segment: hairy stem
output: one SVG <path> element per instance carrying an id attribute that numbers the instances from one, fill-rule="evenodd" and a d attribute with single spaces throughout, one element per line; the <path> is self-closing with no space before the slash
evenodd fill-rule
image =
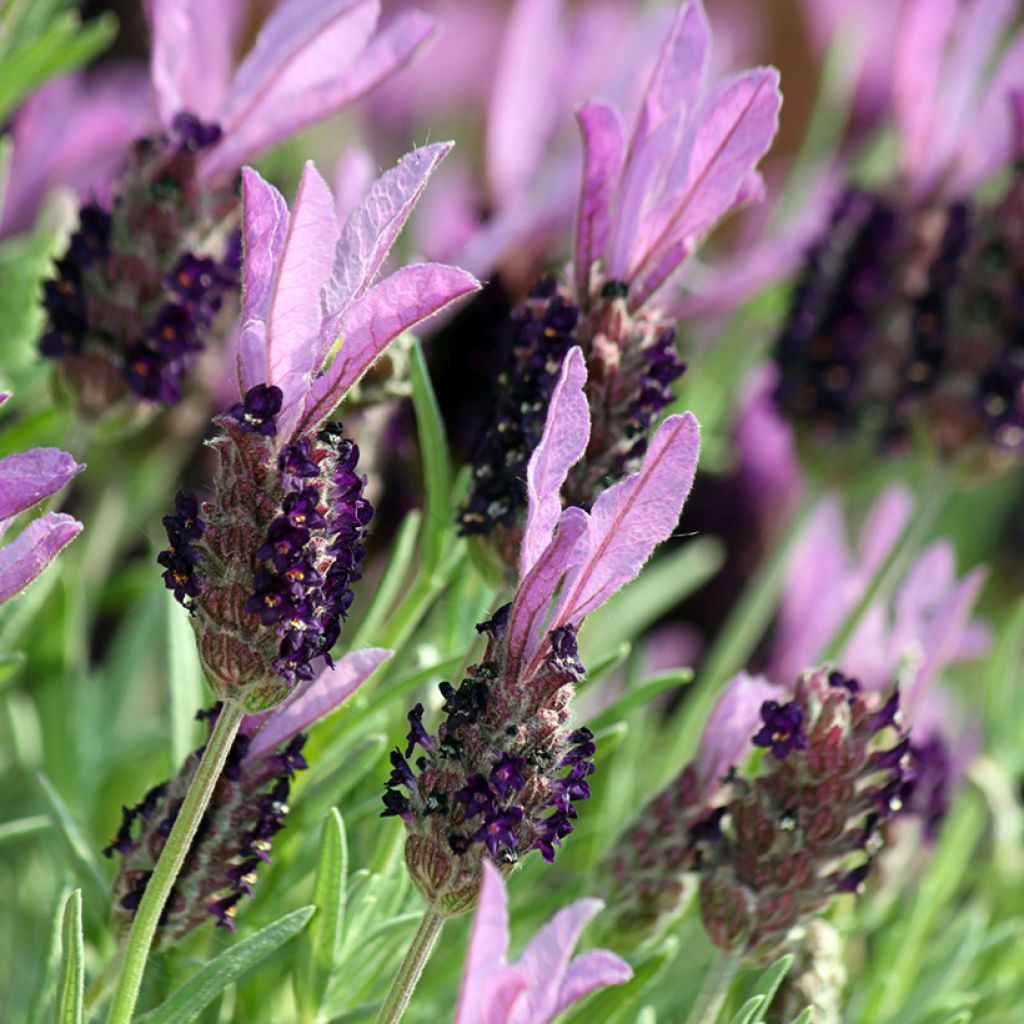
<path id="1" fill-rule="evenodd" d="M 377 1018 L 377 1024 L 398 1024 L 409 1002 L 440 934 L 444 919 L 432 909 L 428 909 L 419 925 L 404 959 L 394 979 Z"/>
<path id="2" fill-rule="evenodd" d="M 234 701 L 226 701 L 223 705 L 173 827 L 145 890 L 124 948 L 124 958 L 108 1017 L 108 1024 L 130 1024 L 158 923 L 217 783 L 227 756 L 244 716 L 243 706 Z"/>

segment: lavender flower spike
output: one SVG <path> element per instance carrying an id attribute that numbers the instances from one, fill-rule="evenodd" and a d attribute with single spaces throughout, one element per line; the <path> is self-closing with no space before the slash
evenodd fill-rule
<path id="1" fill-rule="evenodd" d="M 502 875 L 491 863 L 485 860 L 479 900 L 469 944 L 455 1024 L 548 1024 L 566 1009 L 599 987 L 627 982 L 633 976 L 630 966 L 618 956 L 603 949 L 592 950 L 572 960 L 572 953 L 584 925 L 603 908 L 602 900 L 582 899 L 556 914 L 531 941 L 516 964 L 508 964 L 509 926 L 506 888 Z"/>
<path id="2" fill-rule="evenodd" d="M 16 516 L 34 506 L 57 491 L 85 467 L 61 450 L 52 448 L 35 448 L 23 453 L 16 453 L 0 459 L 0 538 Z M 35 579 L 57 555 L 82 530 L 82 524 L 68 514 L 50 512 L 32 522 L 11 542 L 0 548 L 0 603 L 9 600 Z M 0 406 L 10 397 L 9 393 L 0 391 Z"/>
<path id="3" fill-rule="evenodd" d="M 573 685 L 585 676 L 575 637 L 585 618 L 636 576 L 656 546 L 673 532 L 695 473 L 700 431 L 692 414 L 669 417 L 657 431 L 638 471 L 597 496 L 590 513 L 576 506 L 561 507 L 566 476 L 587 447 L 591 421 L 584 394 L 586 370 L 581 349 L 573 348 L 562 363 L 542 437 L 526 469 L 529 508 L 521 547 L 520 578 L 513 600 L 476 628 L 489 638 L 482 661 L 471 667 L 458 689 L 443 682 L 445 720 L 432 737 L 423 727 L 421 704 L 410 712 L 409 748 L 392 753 L 393 772 L 386 785 L 384 816 L 401 816 L 407 830 L 406 863 L 414 880 L 436 913 L 448 917 L 470 909 L 478 897 L 484 854 L 508 866 L 535 848 L 550 862 L 579 815 L 578 804 L 588 797 L 595 747 L 590 729 L 571 727 Z M 418 775 L 405 759 L 421 746 Z"/>
<path id="4" fill-rule="evenodd" d="M 285 826 L 290 788 L 295 773 L 308 767 L 303 754 L 305 731 L 349 698 L 393 652 L 384 649 L 368 648 L 348 653 L 331 668 L 324 668 L 313 682 L 299 687 L 277 708 L 245 718 L 160 923 L 156 943 L 168 946 L 213 917 L 219 926 L 233 931 L 236 910 L 243 896 L 252 896 L 259 865 L 270 860 L 272 837 Z M 124 809 L 121 824 L 104 852 L 106 856 L 121 855 L 120 868 L 113 887 L 115 925 L 127 932 L 200 759 L 202 749 L 190 755 L 173 778 L 150 789 L 136 806 Z M 198 714 L 211 728 L 220 711 L 220 704 Z"/>
<path id="5" fill-rule="evenodd" d="M 215 422 L 223 432 L 211 443 L 221 458 L 214 499 L 201 507 L 193 496 L 179 495 L 177 515 L 165 518 L 170 545 L 159 557 L 166 585 L 190 608 L 204 667 L 215 692 L 225 699 L 243 697 L 250 712 L 274 705 L 297 681 L 310 679 L 314 660 L 333 648 L 352 600 L 351 584 L 359 579 L 364 537 L 374 510 L 363 494 L 365 479 L 356 473 L 359 448 L 326 418 L 395 336 L 479 285 L 472 276 L 456 268 L 433 264 L 409 265 L 375 282 L 385 257 L 430 176 L 451 145 L 437 144 L 411 153 L 378 180 L 338 231 L 332 194 L 311 163 L 306 165 L 291 214 L 282 196 L 250 168 L 243 171 L 244 248 L 242 322 L 238 351 L 238 402 Z"/>

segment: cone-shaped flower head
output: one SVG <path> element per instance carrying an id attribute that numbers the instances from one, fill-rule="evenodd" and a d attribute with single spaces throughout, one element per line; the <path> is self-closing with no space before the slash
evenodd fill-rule
<path id="1" fill-rule="evenodd" d="M 874 191 L 852 188 L 838 200 L 828 226 L 810 250 L 774 353 L 781 372 L 776 397 L 782 409 L 812 437 L 863 435 L 874 445 L 904 445 L 918 422 L 940 454 L 996 467 L 1017 461 L 1024 452 L 1024 361 L 1021 355 L 1022 320 L 1019 297 L 1024 268 L 1024 187 L 1020 159 L 1024 151 L 1024 30 L 1010 32 L 1018 6 L 1011 0 L 972 4 L 962 0 L 902 0 L 896 36 L 892 93 L 900 157 L 899 173 L 887 188 Z M 1013 179 L 1002 197 L 993 200 L 972 195 L 986 179 L 1013 166 Z"/>
<path id="2" fill-rule="evenodd" d="M 498 380 L 495 418 L 477 446 L 472 491 L 459 519 L 463 534 L 486 534 L 498 528 L 512 531 L 512 542 L 498 537 L 497 546 L 508 563 L 526 510 L 525 468 L 543 428 L 543 419 L 564 353 L 578 343 L 589 369 L 588 396 L 594 421 L 588 451 L 566 481 L 569 501 L 588 509 L 602 488 L 636 469 L 646 449 L 648 432 L 672 398 L 671 384 L 685 369 L 675 350 L 675 323 L 650 300 L 722 216 L 761 193 L 761 180 L 755 169 L 775 134 L 780 101 L 777 71 L 757 68 L 710 85 L 706 82 L 710 51 L 709 27 L 700 0 L 688 0 L 682 6 L 652 72 L 630 138 L 626 139 L 617 111 L 603 104 L 588 104 L 577 113 L 583 137 L 584 163 L 570 282 L 542 281 L 512 318 L 505 363 Z"/>
<path id="3" fill-rule="evenodd" d="M 478 903 L 467 953 L 455 1024 L 548 1024 L 579 1000 L 598 988 L 627 981 L 633 976 L 630 966 L 613 953 L 596 948 L 573 959 L 573 952 L 585 925 L 603 908 L 603 901 L 585 898 L 558 912 L 531 940 L 516 963 L 507 963 L 510 938 L 507 890 L 501 872 L 485 860 Z"/>
<path id="4" fill-rule="evenodd" d="M 34 506 L 56 492 L 85 467 L 61 450 L 52 448 L 37 448 L 0 458 L 0 539 L 18 515 Z M 49 512 L 32 522 L 11 541 L 0 548 L 0 603 L 7 601 L 34 580 L 56 556 L 82 530 L 82 524 L 68 514 Z M 0 406 L 10 397 L 9 393 L 0 391 Z"/>
<path id="5" fill-rule="evenodd" d="M 285 826 L 291 782 L 296 772 L 308 767 L 302 753 L 306 729 L 344 702 L 392 652 L 370 648 L 346 655 L 311 682 L 300 686 L 274 710 L 245 717 L 162 917 L 156 941 L 166 946 L 213 917 L 219 926 L 233 930 L 237 905 L 245 895 L 252 896 L 259 866 L 271 860 L 271 838 Z M 113 887 L 115 926 L 127 932 L 203 753 L 203 747 L 189 756 L 173 778 L 150 789 L 136 806 L 123 809 L 122 823 L 104 853 L 120 855 L 120 868 Z M 219 704 L 196 715 L 212 728 L 220 708 Z"/>
<path id="6" fill-rule="evenodd" d="M 187 371 L 209 336 L 225 298 L 239 286 L 238 173 L 243 161 L 354 99 L 404 64 L 432 30 L 432 20 L 411 10 L 375 34 L 379 5 L 371 0 L 332 0 L 314 5 L 305 0 L 283 0 L 268 17 L 247 56 L 235 70 L 233 57 L 249 8 L 242 0 L 207 5 L 195 0 L 156 0 L 148 6 L 153 38 L 151 75 L 160 121 L 153 134 L 136 142 L 109 207 L 92 200 L 81 209 L 79 226 L 44 293 L 49 323 L 40 345 L 43 355 L 59 360 L 82 409 L 100 415 L 126 393 L 151 403 L 173 404 L 180 400 Z"/>
<path id="7" fill-rule="evenodd" d="M 572 727 L 570 701 L 585 670 L 578 657 L 576 633 L 585 618 L 637 575 L 655 547 L 672 533 L 693 480 L 699 447 L 699 428 L 691 414 L 669 417 L 655 434 L 639 470 L 598 495 L 589 513 L 576 506 L 562 507 L 561 492 L 569 471 L 586 450 L 589 431 L 584 354 L 575 347 L 564 360 L 549 406 L 544 433 L 527 466 L 528 511 L 520 551 L 520 580 L 513 600 L 477 628 L 488 637 L 484 657 L 460 685 L 442 684 L 445 718 L 434 735 L 423 726 L 421 704 L 411 712 L 407 747 L 392 754 L 393 773 L 387 783 L 384 815 L 401 815 L 408 831 L 406 862 L 424 897 L 444 916 L 470 909 L 477 898 L 484 855 L 508 866 L 534 848 L 550 861 L 578 815 L 576 804 L 588 796 L 595 749 L 591 731 Z"/>
<path id="8" fill-rule="evenodd" d="M 478 285 L 473 276 L 444 265 L 411 265 L 373 283 L 387 253 L 432 172 L 451 144 L 437 144 L 412 152 L 379 179 L 339 232 L 334 220 L 334 197 L 311 163 L 306 166 L 291 214 L 280 194 L 253 170 L 245 169 L 243 298 L 238 360 L 239 402 L 214 421 L 222 432 L 211 443 L 221 459 L 214 498 L 200 507 L 194 496 L 178 495 L 176 514 L 165 519 L 170 545 L 159 557 L 167 587 L 189 608 L 207 678 L 219 697 L 244 699 L 249 711 L 277 703 L 297 680 L 310 678 L 312 661 L 333 647 L 352 598 L 351 584 L 359 577 L 365 531 L 373 511 L 356 470 L 359 448 L 326 418 L 395 336 Z"/>

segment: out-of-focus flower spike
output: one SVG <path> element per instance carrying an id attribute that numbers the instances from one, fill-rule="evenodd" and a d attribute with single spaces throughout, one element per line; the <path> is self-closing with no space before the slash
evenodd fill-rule
<path id="1" fill-rule="evenodd" d="M 508 1024 L 527 1020 L 532 1024 L 548 1024 L 569 1007 L 597 988 L 628 981 L 633 975 L 628 963 L 606 950 L 593 950 L 573 959 L 572 954 L 585 925 L 603 908 L 603 902 L 595 899 L 580 900 L 560 912 L 533 937 L 516 964 L 508 965 L 509 929 L 507 894 L 501 873 L 489 862 L 485 862 L 478 905 L 469 942 L 455 1024 Z"/>

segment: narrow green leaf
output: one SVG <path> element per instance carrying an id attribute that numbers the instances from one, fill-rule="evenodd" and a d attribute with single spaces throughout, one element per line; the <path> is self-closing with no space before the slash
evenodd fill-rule
<path id="1" fill-rule="evenodd" d="M 441 414 L 420 343 L 417 341 L 411 349 L 410 373 L 413 392 L 412 399 L 416 417 L 426 493 L 422 545 L 422 569 L 429 574 L 439 567 L 444 554 L 444 541 L 454 521 L 453 489 L 448 446 Z"/>
<path id="2" fill-rule="evenodd" d="M 302 1021 L 314 1021 L 323 1005 L 324 997 L 337 961 L 343 932 L 347 893 L 348 855 L 344 822 L 336 808 L 332 808 L 324 818 L 313 900 L 317 913 L 303 939 L 296 979 L 297 997 Z"/>
<path id="3" fill-rule="evenodd" d="M 778 989 L 791 967 L 794 960 L 794 954 L 786 954 L 781 957 L 765 970 L 758 979 L 754 987 L 755 993 L 764 997 L 764 1002 L 762 1008 L 753 1019 L 756 1024 L 760 1024 L 763 1018 L 763 1011 L 768 1009 Z"/>
<path id="4" fill-rule="evenodd" d="M 0 655 L 0 690 L 14 680 L 24 665 L 26 660 L 24 653 L 18 651 Z"/>
<path id="5" fill-rule="evenodd" d="M 731 1019 L 731 1024 L 753 1024 L 760 1019 L 760 1013 L 766 1002 L 764 995 L 757 995 L 745 1002 Z"/>
<path id="6" fill-rule="evenodd" d="M 50 828 L 52 823 L 49 817 L 42 815 L 37 815 L 8 821 L 0 824 L 0 843 L 9 840 L 36 833 Z"/>
<path id="7" fill-rule="evenodd" d="M 58 1003 L 55 1018 L 57 1024 L 84 1024 L 84 946 L 82 930 L 82 889 L 76 889 L 69 896 L 64 907 L 62 934 L 62 952 Z"/>
<path id="8" fill-rule="evenodd" d="M 27 1024 L 42 1024 L 51 1019 L 50 1010 L 53 1005 L 62 953 L 62 936 L 66 908 L 72 894 L 71 886 L 64 886 L 57 900 L 52 915 L 46 953 L 40 965 L 40 972 L 27 1018 Z"/>
<path id="9" fill-rule="evenodd" d="M 380 1008 L 380 999 L 364 1003 L 345 1012 L 331 1019 L 330 1024 L 360 1024 L 365 1021 L 369 1022 L 375 1019 Z"/>
<path id="10" fill-rule="evenodd" d="M 167 637 L 171 764 L 176 766 L 181 764 L 197 744 L 195 712 L 204 702 L 204 689 L 203 674 L 196 647 L 195 636 L 189 622 L 188 613 L 178 604 L 169 590 L 164 590 Z"/>
<path id="11" fill-rule="evenodd" d="M 814 1024 L 815 1018 L 813 1007 L 807 1006 L 790 1024 Z"/>
<path id="12" fill-rule="evenodd" d="M 580 687 L 594 683 L 623 663 L 629 656 L 632 650 L 632 645 L 628 642 L 623 642 L 614 649 L 597 658 L 588 659 L 591 663 L 587 668 L 587 674 Z M 589 657 L 584 651 L 584 658 Z"/>
<path id="13" fill-rule="evenodd" d="M 371 643 L 394 603 L 407 576 L 415 554 L 416 542 L 422 523 L 422 515 L 419 510 L 413 510 L 406 515 L 390 547 L 390 556 L 386 567 L 354 635 L 349 643 L 350 649 L 358 649 Z"/>
<path id="14" fill-rule="evenodd" d="M 153 1010 L 139 1018 L 137 1024 L 189 1024 L 225 989 L 250 968 L 264 959 L 302 930 L 314 914 L 314 906 L 306 906 L 288 914 L 250 936 L 211 960 L 161 1004 Z"/>
<path id="15" fill-rule="evenodd" d="M 96 906 L 102 906 L 108 897 L 108 886 L 96 856 L 82 834 L 70 811 L 48 777 L 43 773 L 37 773 L 37 782 L 51 810 L 53 822 L 63 840 L 73 868 L 90 890 L 90 899 L 96 899 Z"/>
<path id="16" fill-rule="evenodd" d="M 626 717 L 637 708 L 644 707 L 661 694 L 671 689 L 687 684 L 692 681 L 693 675 L 692 669 L 687 668 L 674 670 L 655 676 L 628 692 L 588 722 L 588 727 L 595 731 L 603 729 Z"/>

